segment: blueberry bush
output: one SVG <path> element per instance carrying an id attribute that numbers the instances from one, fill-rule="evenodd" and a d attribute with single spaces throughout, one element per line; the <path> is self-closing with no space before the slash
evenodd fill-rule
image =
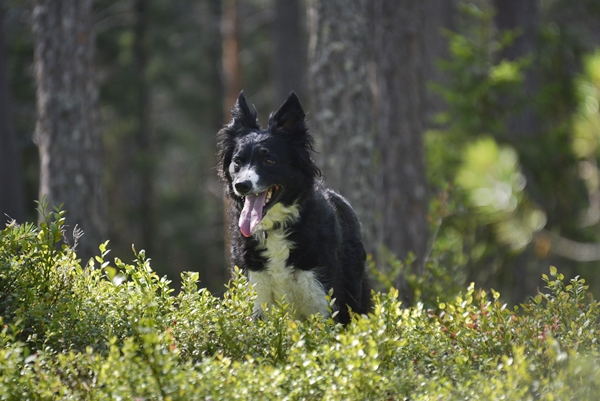
<path id="1" fill-rule="evenodd" d="M 135 251 L 132 263 L 110 258 L 106 242 L 100 246 L 98 256 L 83 266 L 77 258 L 75 246 L 64 243 L 64 212 L 55 210 L 38 226 L 9 222 L 0 234 L 0 400 L 200 400 L 283 400 L 310 399 L 345 400 L 447 400 L 455 399 L 520 400 L 595 399 L 600 392 L 599 303 L 593 299 L 581 277 L 568 280 L 553 267 L 543 278 L 547 288 L 519 308 L 508 308 L 497 291 L 477 289 L 473 283 L 454 298 L 426 308 L 423 303 L 404 309 L 395 289 L 374 293 L 374 310 L 367 316 L 357 316 L 345 327 L 318 315 L 302 322 L 293 320 L 285 300 L 263 320 L 251 319 L 255 295 L 242 273 L 237 271 L 221 298 L 199 287 L 197 272 L 182 274 L 182 291 L 175 296 L 167 280 L 154 273 L 144 251 Z"/>

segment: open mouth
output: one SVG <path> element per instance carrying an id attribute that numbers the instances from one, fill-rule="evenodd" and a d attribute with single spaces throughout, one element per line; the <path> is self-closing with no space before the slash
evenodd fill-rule
<path id="1" fill-rule="evenodd" d="M 272 185 L 266 192 L 265 205 L 263 206 L 269 206 L 272 200 L 274 199 L 273 196 L 276 195 L 279 189 L 280 188 L 276 185 Z M 267 210 L 263 211 L 266 212 L 266 211 Z"/>
<path id="2" fill-rule="evenodd" d="M 254 229 L 260 222 L 271 206 L 276 203 L 277 196 L 280 190 L 279 185 L 273 185 L 263 192 L 255 195 L 246 195 L 244 201 L 244 206 L 239 219 L 239 224 L 238 224 L 243 235 L 247 237 L 251 236 Z"/>

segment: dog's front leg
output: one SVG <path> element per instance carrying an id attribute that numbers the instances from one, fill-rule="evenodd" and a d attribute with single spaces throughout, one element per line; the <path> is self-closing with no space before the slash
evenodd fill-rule
<path id="1" fill-rule="evenodd" d="M 253 314 L 252 316 L 253 320 L 265 320 L 266 316 L 265 312 L 262 305 L 257 302 L 256 302 L 253 310 Z"/>

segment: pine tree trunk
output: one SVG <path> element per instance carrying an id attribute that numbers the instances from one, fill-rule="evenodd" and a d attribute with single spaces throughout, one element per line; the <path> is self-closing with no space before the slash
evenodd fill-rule
<path id="1" fill-rule="evenodd" d="M 425 106 L 424 55 L 425 3 L 406 0 L 377 0 L 372 2 L 372 19 L 374 58 L 376 66 L 376 90 L 375 98 L 378 134 L 376 146 L 380 154 L 381 171 L 375 186 L 376 199 L 375 208 L 380 213 L 381 235 L 380 242 L 402 260 L 412 251 L 416 257 L 417 273 L 421 271 L 428 238 L 428 191 L 423 144 Z M 411 297 L 403 276 L 396 282 L 405 301 L 410 301 Z"/>
<path id="2" fill-rule="evenodd" d="M 300 84 L 306 74 L 306 61 L 304 44 L 302 39 L 305 37 L 302 27 L 302 17 L 303 6 L 300 0 L 275 0 L 274 8 L 275 14 L 273 25 L 274 59 L 273 66 L 273 75 L 276 93 L 276 104 L 280 104 L 292 90 L 296 92 L 300 99 L 304 99 L 308 92 L 304 90 L 305 85 Z"/>
<path id="3" fill-rule="evenodd" d="M 97 252 L 98 245 L 105 240 L 106 228 L 105 194 L 102 179 L 102 143 L 98 115 L 98 95 L 94 77 L 94 36 L 92 30 L 92 0 L 35 0 L 33 11 L 33 28 L 35 49 L 34 58 L 37 87 L 37 111 L 38 115 L 36 134 L 40 157 L 40 198 L 44 196 L 51 206 L 59 206 L 62 202 L 67 213 L 67 223 L 72 230 L 77 224 L 86 234 L 79 240 L 78 253 L 85 261 Z"/>
<path id="4" fill-rule="evenodd" d="M 155 230 L 154 205 L 154 187 L 153 183 L 154 175 L 154 151 L 151 126 L 150 96 L 146 79 L 146 72 L 148 61 L 148 56 L 145 43 L 147 31 L 147 0 L 135 0 L 134 5 L 135 16 L 133 49 L 134 59 L 134 69 L 137 80 L 136 85 L 136 114 L 138 124 L 135 137 L 136 161 L 136 172 L 138 184 L 136 200 L 134 206 L 139 208 L 138 222 L 141 244 L 148 254 L 152 255 Z"/>
<path id="5" fill-rule="evenodd" d="M 18 222 L 22 223 L 25 218 L 25 210 L 23 180 L 19 154 L 19 150 L 17 146 L 16 138 L 12 123 L 7 64 L 7 57 L 5 49 L 4 36 L 4 12 L 0 6 L 0 229 L 4 228 L 4 222 L 9 219 L 6 215 Z"/>
<path id="6" fill-rule="evenodd" d="M 503 51 L 503 56 L 510 60 L 515 60 L 523 57 L 534 56 L 537 48 L 537 35 L 538 13 L 536 0 L 493 0 L 496 9 L 495 24 L 500 31 L 517 30 L 518 35 L 514 42 Z M 509 119 L 506 131 L 509 139 L 518 143 L 524 139 L 537 137 L 540 130 L 539 121 L 533 106 L 535 97 L 540 86 L 537 79 L 536 68 L 530 67 L 525 73 L 524 88 L 526 99 L 522 107 L 514 112 L 514 116 Z M 505 101 L 511 101 L 508 97 Z"/>
<path id="7" fill-rule="evenodd" d="M 535 64 L 537 41 L 538 12 L 536 0 L 493 0 L 496 11 L 494 22 L 500 31 L 512 30 L 517 31 L 518 35 L 514 42 L 503 51 L 503 56 L 509 60 L 514 60 L 525 57 L 532 56 Z M 535 147 L 534 142 L 539 140 L 540 128 L 540 121 L 536 113 L 535 104 L 535 98 L 539 89 L 536 67 L 529 67 L 525 72 L 524 92 L 525 100 L 519 108 L 512 111 L 506 125 L 506 139 L 521 149 Z M 504 279 L 509 282 L 512 292 L 513 299 L 524 300 L 530 294 L 535 293 L 537 280 L 546 264 L 537 262 L 532 249 L 528 249 L 521 254 L 514 257 L 510 265 L 503 273 Z M 534 178 L 525 159 L 525 173 L 529 184 L 534 183 Z M 514 97 L 506 96 L 502 100 L 510 109 L 508 102 L 514 101 Z M 543 204 L 547 199 L 540 199 Z"/>
<path id="8" fill-rule="evenodd" d="M 442 71 L 439 67 L 440 61 L 449 59 L 450 55 L 448 38 L 443 33 L 444 29 L 455 31 L 456 29 L 455 25 L 456 7 L 455 0 L 424 0 L 426 8 L 425 29 L 424 43 L 425 41 L 425 86 L 427 87 L 432 83 L 440 84 L 444 86 L 448 85 L 450 78 L 447 72 Z M 442 96 L 438 93 L 430 89 L 426 90 L 426 100 L 425 104 L 426 114 L 426 127 L 428 128 L 436 126 L 435 120 L 438 114 L 447 110 L 447 105 Z"/>
<path id="9" fill-rule="evenodd" d="M 221 22 L 222 44 L 222 64 L 223 86 L 223 115 L 227 121 L 230 116 L 230 111 L 236 101 L 241 89 L 241 80 L 238 57 L 239 49 L 238 26 L 238 17 L 237 0 L 222 0 L 222 15 Z M 231 264 L 230 239 L 226 228 L 224 239 L 226 268 L 229 269 L 233 267 Z M 229 210 L 229 200 L 223 192 L 224 227 L 230 227 Z"/>
<path id="10" fill-rule="evenodd" d="M 372 111 L 372 97 L 369 85 L 371 44 L 368 37 L 367 0 L 352 1 L 336 0 L 311 0 L 309 4 L 309 75 L 312 111 L 310 115 L 313 130 L 318 140 L 318 163 L 329 187 L 339 192 L 348 199 L 355 210 L 362 225 L 363 238 L 367 252 L 374 253 L 377 249 L 377 228 L 382 220 L 374 206 L 377 195 L 374 190 L 374 178 L 380 153 L 375 148 L 375 122 Z"/>
<path id="11" fill-rule="evenodd" d="M 221 23 L 222 39 L 222 58 L 224 97 L 224 101 L 223 106 L 226 119 L 230 116 L 231 107 L 235 104 L 238 95 L 241 89 L 241 77 L 238 58 L 239 50 L 238 27 L 238 17 L 237 0 L 222 0 L 222 19 Z"/>
<path id="12" fill-rule="evenodd" d="M 418 267 L 422 267 L 428 236 L 428 200 L 423 139 L 425 108 L 425 66 L 424 43 L 426 5 L 420 2 L 383 0 L 371 1 L 311 0 L 309 12 L 309 28 L 310 34 L 309 57 L 312 109 L 312 123 L 318 138 L 320 165 L 329 185 L 348 198 L 361 220 L 367 251 L 380 258 L 382 249 L 390 251 L 403 260 L 412 252 L 416 255 Z M 402 276 L 397 283 L 405 300 L 410 301 L 411 297 L 405 280 Z"/>

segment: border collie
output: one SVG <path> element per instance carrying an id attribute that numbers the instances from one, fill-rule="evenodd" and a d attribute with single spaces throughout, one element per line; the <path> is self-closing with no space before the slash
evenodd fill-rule
<path id="1" fill-rule="evenodd" d="M 232 110 L 232 121 L 221 129 L 217 135 L 219 150 L 219 175 L 226 185 L 226 193 L 230 200 L 230 240 L 233 262 L 248 275 L 249 282 L 256 287 L 257 295 L 254 311 L 255 317 L 264 318 L 263 306 L 276 305 L 283 298 L 294 307 L 294 318 L 305 319 L 318 312 L 327 318 L 330 308 L 325 296 L 333 288 L 333 312 L 337 311 L 336 321 L 346 324 L 350 321 L 349 309 L 360 314 L 368 313 L 371 305 L 371 289 L 365 269 L 366 254 L 361 239 L 359 223 L 354 211 L 345 199 L 324 185 L 319 170 L 312 159 L 313 141 L 305 123 L 305 115 L 297 96 L 293 91 L 280 108 L 270 115 L 267 129 L 261 129 L 258 123 L 256 111 L 250 109 L 242 91 Z"/>

